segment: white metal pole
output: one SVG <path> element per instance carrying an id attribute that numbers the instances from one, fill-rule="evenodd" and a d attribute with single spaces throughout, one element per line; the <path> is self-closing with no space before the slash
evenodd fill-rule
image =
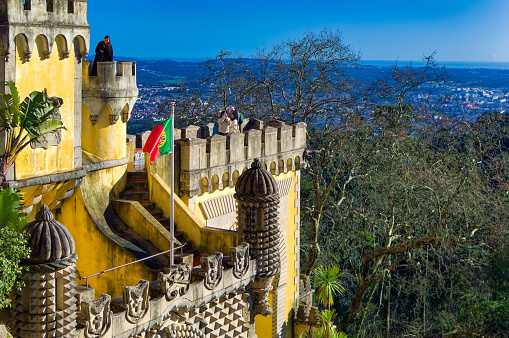
<path id="1" fill-rule="evenodd" d="M 171 243 L 170 244 L 170 268 L 174 263 L 174 239 L 175 241 L 174 232 L 174 120 L 175 102 L 171 102 L 171 113 L 172 117 L 171 130 L 171 191 L 170 220 Z"/>

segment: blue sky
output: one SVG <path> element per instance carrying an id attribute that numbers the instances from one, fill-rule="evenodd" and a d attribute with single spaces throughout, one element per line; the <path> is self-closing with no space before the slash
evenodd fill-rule
<path id="1" fill-rule="evenodd" d="M 137 1 L 131 0 L 106 1 L 88 0 L 88 21 L 91 28 L 91 55 L 97 43 L 107 34 L 111 36 L 115 54 L 119 56 L 165 58 L 202 58 L 213 57 L 220 50 L 224 48 L 239 52 L 247 58 L 259 47 L 270 46 L 276 42 L 301 36 L 306 30 L 320 31 L 324 28 L 341 31 L 346 42 L 355 50 L 362 52 L 362 60 L 420 60 L 424 54 L 428 55 L 435 50 L 438 61 L 488 61 L 509 62 L 509 0 L 364 0 L 266 1 L 186 1 L 152 0 Z"/>

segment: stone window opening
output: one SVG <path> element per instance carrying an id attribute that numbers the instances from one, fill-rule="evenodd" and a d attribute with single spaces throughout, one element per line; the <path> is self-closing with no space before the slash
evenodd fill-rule
<path id="1" fill-rule="evenodd" d="M 23 0 L 23 9 L 26 10 L 31 10 L 31 0 Z"/>
<path id="2" fill-rule="evenodd" d="M 74 13 L 74 0 L 68 0 L 68 13 Z"/>
<path id="3" fill-rule="evenodd" d="M 47 0 L 46 2 L 47 12 L 53 12 L 54 10 L 53 8 L 54 4 L 54 0 Z"/>

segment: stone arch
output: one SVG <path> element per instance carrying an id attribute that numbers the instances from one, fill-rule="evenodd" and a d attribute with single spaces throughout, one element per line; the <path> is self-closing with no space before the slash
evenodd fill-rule
<path id="1" fill-rule="evenodd" d="M 75 56 L 80 62 L 81 60 L 82 59 L 86 59 L 86 58 L 88 54 L 88 50 L 87 46 L 86 41 L 81 35 L 78 35 L 74 37 L 73 42 L 75 54 Z"/>
<path id="2" fill-rule="evenodd" d="M 270 167 L 270 171 L 272 175 L 276 175 L 276 164 L 273 160 L 273 162 L 271 162 Z"/>
<path id="3" fill-rule="evenodd" d="M 293 171 L 293 163 L 292 158 L 288 158 L 290 159 L 287 159 L 287 171 Z"/>
<path id="4" fill-rule="evenodd" d="M 62 60 L 70 57 L 70 53 L 67 38 L 63 35 L 60 34 L 55 37 L 55 41 L 57 49 L 59 59 Z"/>
<path id="5" fill-rule="evenodd" d="M 278 168 L 279 174 L 285 173 L 285 164 L 284 160 L 281 159 L 279 162 L 279 164 Z"/>
<path id="6" fill-rule="evenodd" d="M 265 163 L 263 163 L 262 166 L 266 171 L 267 169 L 267 164 Z"/>
<path id="7" fill-rule="evenodd" d="M 211 180 L 212 186 L 212 191 L 218 190 L 220 189 L 219 184 L 219 179 L 218 175 L 213 175 Z"/>
<path id="8" fill-rule="evenodd" d="M 206 177 L 202 177 L 200 181 L 200 186 L 201 194 L 208 192 L 208 179 Z"/>
<path id="9" fill-rule="evenodd" d="M 31 49 L 26 35 L 22 33 L 16 35 L 15 40 L 16 52 L 16 56 L 20 58 L 21 62 L 28 62 L 31 56 Z"/>
<path id="10" fill-rule="evenodd" d="M 38 57 L 42 60 L 49 59 L 50 55 L 50 49 L 48 39 L 45 35 L 41 34 L 36 37 L 35 42 L 36 47 L 37 45 Z"/>
<path id="11" fill-rule="evenodd" d="M 245 172 L 247 169 L 248 168 L 244 168 L 243 167 L 242 172 Z"/>
<path id="12" fill-rule="evenodd" d="M 227 187 L 229 187 L 229 175 L 226 171 L 225 173 L 223 173 L 222 177 L 222 181 L 223 189 Z"/>
<path id="13" fill-rule="evenodd" d="M 238 170 L 235 170 L 232 174 L 233 187 L 234 186 L 235 186 L 238 179 L 240 175 L 239 174 Z"/>
<path id="14" fill-rule="evenodd" d="M 295 170 L 297 170 L 301 169 L 300 162 L 300 158 L 301 157 L 297 156 L 295 158 Z"/>

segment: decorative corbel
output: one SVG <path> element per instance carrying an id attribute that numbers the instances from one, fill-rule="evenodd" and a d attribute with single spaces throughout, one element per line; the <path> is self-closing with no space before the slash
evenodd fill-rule
<path id="1" fill-rule="evenodd" d="M 27 49 L 24 54 L 24 62 L 29 62 L 29 61 L 31 57 L 32 52 L 31 51 Z"/>
<path id="2" fill-rule="evenodd" d="M 110 116 L 110 124 L 112 125 L 116 123 L 119 119 L 120 115 L 118 114 L 111 113 Z"/>
<path id="3" fill-rule="evenodd" d="M 131 112 L 129 111 L 123 111 L 122 114 L 122 121 L 123 123 L 127 123 L 129 120 L 131 116 Z"/>
<path id="4" fill-rule="evenodd" d="M 93 126 L 94 125 L 95 125 L 98 119 L 98 115 L 92 115 L 91 113 L 90 118 L 90 120 Z"/>

